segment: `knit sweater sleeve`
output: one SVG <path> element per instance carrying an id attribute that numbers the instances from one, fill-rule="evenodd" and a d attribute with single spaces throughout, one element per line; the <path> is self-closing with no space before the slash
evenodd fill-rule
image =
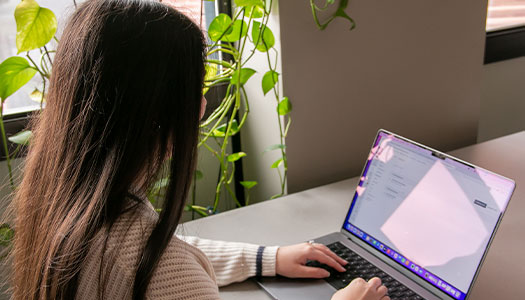
<path id="1" fill-rule="evenodd" d="M 239 282 L 256 275 L 256 267 L 257 253 L 260 246 L 248 243 L 230 242 L 218 241 L 203 239 L 197 237 L 183 236 L 179 236 L 180 239 L 194 246 L 203 252 L 207 256 L 211 263 L 216 277 L 216 281 L 219 286 L 224 286 L 234 282 Z M 262 276 L 276 276 L 276 256 L 278 248 L 276 245 L 272 247 L 265 247 L 262 256 Z"/>
<path id="2" fill-rule="evenodd" d="M 188 244 L 174 237 L 168 246 L 155 269 L 147 291 L 146 298 L 151 300 L 168 299 L 195 300 L 207 300 L 220 299 L 217 286 L 215 279 L 213 267 L 203 252 Z"/>

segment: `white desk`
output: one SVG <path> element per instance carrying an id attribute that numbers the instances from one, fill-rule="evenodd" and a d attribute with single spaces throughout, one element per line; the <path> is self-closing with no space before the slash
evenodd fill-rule
<path id="1" fill-rule="evenodd" d="M 339 231 L 350 203 L 358 178 L 352 178 L 269 201 L 230 211 L 214 216 L 186 223 L 182 226 L 183 234 L 194 235 L 206 238 L 230 241 L 240 241 L 266 245 L 286 245 L 302 242 L 335 231 Z M 475 285 L 471 299 L 525 299 L 525 140 L 525 131 L 451 152 L 455 156 L 515 180 L 517 187 Z M 222 299 L 234 299 L 267 300 L 271 298 L 251 280 L 220 288 Z"/>

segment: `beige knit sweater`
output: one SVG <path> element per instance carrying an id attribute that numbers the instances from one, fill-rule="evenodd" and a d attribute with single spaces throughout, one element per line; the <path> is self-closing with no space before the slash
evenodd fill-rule
<path id="1" fill-rule="evenodd" d="M 256 269 L 256 257 L 259 246 L 251 244 L 213 241 L 201 239 L 194 237 L 180 237 L 174 236 L 161 258 L 148 287 L 146 299 L 177 299 L 186 300 L 199 299 L 219 299 L 218 287 L 243 280 L 255 275 Z M 103 295 L 105 299 L 131 299 L 134 276 L 139 255 L 148 235 L 158 216 L 151 206 L 140 205 L 138 210 L 123 214 L 117 221 L 111 229 L 106 247 L 104 247 L 104 234 L 100 233 L 96 236 L 90 249 L 85 263 L 80 274 L 77 299 L 99 299 L 98 295 Z M 262 270 L 263 276 L 274 276 L 277 247 L 266 247 L 263 253 L 262 264 Z M 103 276 L 99 278 L 101 263 L 104 267 Z M 109 261 L 114 261 L 112 267 L 108 270 Z M 100 288 L 99 281 L 104 288 Z"/>

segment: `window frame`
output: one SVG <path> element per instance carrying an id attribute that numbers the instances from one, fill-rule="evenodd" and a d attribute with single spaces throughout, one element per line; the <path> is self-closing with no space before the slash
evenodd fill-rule
<path id="1" fill-rule="evenodd" d="M 485 49 L 484 64 L 488 64 L 525 56 L 525 25 L 513 27 L 499 30 L 487 32 L 486 37 Z"/>

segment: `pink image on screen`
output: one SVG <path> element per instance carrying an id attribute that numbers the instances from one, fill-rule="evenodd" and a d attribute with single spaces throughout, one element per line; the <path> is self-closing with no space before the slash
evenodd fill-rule
<path id="1" fill-rule="evenodd" d="M 368 159 L 369 161 L 372 160 L 379 148 L 379 146 L 376 146 L 372 148 L 369 154 Z"/>
<path id="2" fill-rule="evenodd" d="M 488 236 L 488 232 L 478 214 L 471 204 L 473 200 L 469 199 L 442 162 L 437 161 L 430 169 L 382 226 L 381 230 L 392 242 L 397 249 L 416 263 L 424 267 L 443 265 L 455 258 L 470 255 L 475 253 Z"/>
<path id="3" fill-rule="evenodd" d="M 356 193 L 357 191 L 358 196 L 361 196 L 364 192 L 366 188 L 361 186 L 357 186 L 356 189 Z"/>
<path id="4" fill-rule="evenodd" d="M 378 146 L 373 147 L 369 155 L 368 160 L 375 158 L 384 163 L 387 163 L 394 155 L 394 150 L 392 146 L 388 145 L 392 140 L 392 138 L 390 137 L 385 137 L 387 138 L 383 138 Z"/>
<path id="5" fill-rule="evenodd" d="M 499 177 L 484 170 L 478 170 L 477 168 L 476 173 L 480 178 L 490 189 L 490 193 L 497 206 L 500 211 L 504 211 L 508 203 L 509 199 L 509 191 L 512 192 L 514 184 L 510 180 Z M 499 182 L 499 187 L 500 191 L 495 190 L 494 185 Z"/>

